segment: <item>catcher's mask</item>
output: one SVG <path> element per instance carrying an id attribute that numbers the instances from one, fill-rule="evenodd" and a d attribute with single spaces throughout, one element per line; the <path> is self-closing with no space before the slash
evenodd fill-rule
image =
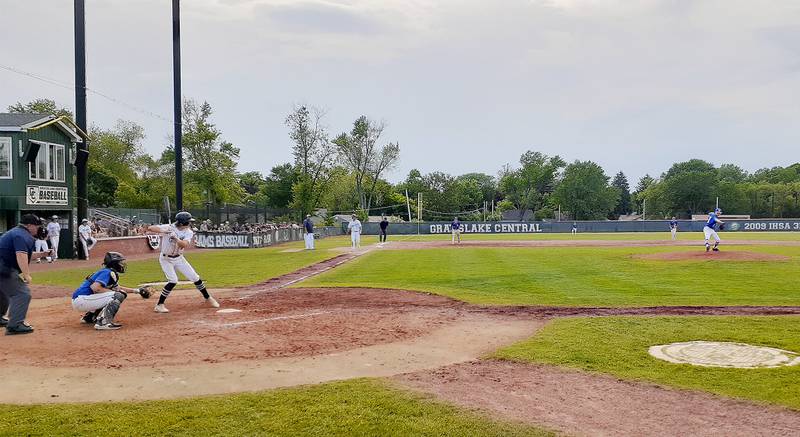
<path id="1" fill-rule="evenodd" d="M 117 252 L 109 252 L 105 255 L 103 264 L 107 267 L 118 273 L 124 273 L 126 268 L 125 257 L 121 253 Z"/>
<path id="2" fill-rule="evenodd" d="M 183 211 L 182 212 L 178 212 L 175 217 L 176 223 L 179 226 L 187 226 L 194 220 L 192 216 L 189 212 Z"/>

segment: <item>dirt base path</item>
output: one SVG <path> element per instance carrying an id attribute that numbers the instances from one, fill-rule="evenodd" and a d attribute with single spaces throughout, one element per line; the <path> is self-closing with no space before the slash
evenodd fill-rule
<path id="1" fill-rule="evenodd" d="M 465 407 L 482 409 L 505 418 L 545 426 L 573 435 L 611 436 L 624 435 L 682 436 L 689 435 L 719 436 L 796 435 L 800 429 L 800 413 L 777 407 L 767 407 L 698 392 L 668 389 L 648 384 L 621 381 L 613 377 L 554 367 L 498 361 L 478 361 L 453 365 L 430 372 L 420 372 L 393 378 L 404 386 L 433 394 L 442 399 Z"/>
<path id="2" fill-rule="evenodd" d="M 313 356 L 279 358 L 262 360 L 234 361 L 196 365 L 111 368 L 55 368 L 33 367 L 26 365 L 0 367 L 0 380 L 4 381 L 3 389 L 5 402 L 20 403 L 90 402 L 159 399 L 260 390 L 361 377 L 383 377 L 426 369 L 430 369 L 475 359 L 503 345 L 529 337 L 543 325 L 543 321 L 518 320 L 487 315 L 470 314 L 456 321 L 433 330 L 427 334 L 403 341 L 369 346 Z"/>

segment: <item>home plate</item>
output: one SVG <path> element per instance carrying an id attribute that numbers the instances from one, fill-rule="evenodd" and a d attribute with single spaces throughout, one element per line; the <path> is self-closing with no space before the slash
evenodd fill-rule
<path id="1" fill-rule="evenodd" d="M 242 310 L 231 308 L 224 308 L 226 309 L 221 309 L 216 311 L 216 313 L 237 313 L 242 311 Z"/>

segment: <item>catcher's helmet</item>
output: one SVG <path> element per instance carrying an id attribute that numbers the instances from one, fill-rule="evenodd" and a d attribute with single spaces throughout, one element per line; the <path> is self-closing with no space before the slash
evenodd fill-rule
<path id="1" fill-rule="evenodd" d="M 107 267 L 118 273 L 124 273 L 126 268 L 125 257 L 121 253 L 117 252 L 107 252 L 104 258 L 103 264 Z"/>
<path id="2" fill-rule="evenodd" d="M 194 220 L 192 216 L 189 212 L 183 211 L 182 212 L 178 212 L 175 217 L 176 223 L 177 225 L 182 226 L 186 226 L 190 224 Z"/>

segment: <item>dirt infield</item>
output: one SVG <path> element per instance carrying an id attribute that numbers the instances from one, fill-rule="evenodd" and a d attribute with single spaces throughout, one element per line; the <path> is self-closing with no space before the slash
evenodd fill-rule
<path id="1" fill-rule="evenodd" d="M 767 407 L 693 391 L 669 389 L 650 384 L 621 381 L 613 377 L 548 366 L 489 360 L 458 364 L 427 372 L 420 372 L 396 377 L 395 381 L 406 387 L 431 393 L 439 398 L 465 407 L 481 409 L 508 419 L 546 426 L 568 434 L 601 436 L 632 435 L 644 436 L 685 435 L 727 436 L 782 435 L 796 435 L 800 425 L 800 412 L 774 407 Z"/>
<path id="2" fill-rule="evenodd" d="M 402 293 L 360 289 L 306 289 L 302 290 L 280 290 L 254 296 L 246 300 L 220 299 L 223 308 L 241 310 L 234 313 L 217 313 L 215 309 L 205 307 L 195 290 L 169 299 L 170 314 L 156 314 L 151 310 L 154 302 L 132 297 L 124 303 L 117 319 L 125 328 L 114 332 L 97 332 L 90 326 L 79 323 L 80 314 L 72 310 L 66 300 L 57 304 L 30 310 L 29 319 L 37 328 L 35 343 L 28 336 L 6 337 L 3 342 L 7 347 L 0 358 L 0 366 L 23 362 L 36 367 L 92 367 L 121 368 L 135 366 L 154 366 L 225 362 L 282 357 L 319 355 L 349 349 L 410 339 L 458 320 L 463 312 L 450 299 L 418 293 Z"/>
<path id="3" fill-rule="evenodd" d="M 651 260 L 670 261 L 748 261 L 765 262 L 788 261 L 792 258 L 787 256 L 763 253 L 759 253 L 744 251 L 730 251 L 726 250 L 717 252 L 712 251 L 706 252 L 702 251 L 690 252 L 674 252 L 650 254 L 636 254 L 631 257 L 635 259 Z"/>

